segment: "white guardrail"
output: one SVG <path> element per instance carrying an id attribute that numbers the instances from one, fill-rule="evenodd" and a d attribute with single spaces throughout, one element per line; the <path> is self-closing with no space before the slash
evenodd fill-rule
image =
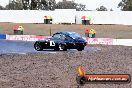
<path id="1" fill-rule="evenodd" d="M 53 24 L 64 23 L 71 23 L 82 24 L 82 16 L 87 16 L 91 17 L 91 23 L 96 24 L 117 24 L 121 25 L 119 24 L 128 25 L 132 25 L 132 20 L 129 19 L 132 19 L 132 11 L 77 11 L 74 9 L 57 9 L 54 11 L 37 10 L 0 10 L 0 22 L 5 22 L 22 23 L 44 23 L 44 16 L 52 16 L 53 20 L 52 21 Z"/>
<path id="2" fill-rule="evenodd" d="M 113 45 L 119 45 L 128 46 L 132 46 L 132 39 L 113 39 Z"/>
<path id="3" fill-rule="evenodd" d="M 84 36 L 84 39 L 86 39 L 89 45 L 90 44 L 96 44 L 111 45 L 119 45 L 128 46 L 132 46 L 132 39 L 120 39 L 106 38 L 85 38 Z M 29 35 L 6 35 L 6 40 L 14 40 L 29 41 L 33 41 L 42 40 L 48 37 L 51 37 L 49 36 L 43 36 Z"/>

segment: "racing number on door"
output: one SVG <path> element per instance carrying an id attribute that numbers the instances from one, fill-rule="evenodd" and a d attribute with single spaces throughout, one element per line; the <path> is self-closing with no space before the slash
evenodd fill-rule
<path id="1" fill-rule="evenodd" d="M 50 41 L 50 46 L 55 46 L 55 42 L 54 41 Z"/>

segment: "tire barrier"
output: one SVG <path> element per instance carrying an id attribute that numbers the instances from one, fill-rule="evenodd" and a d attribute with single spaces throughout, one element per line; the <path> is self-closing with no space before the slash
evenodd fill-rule
<path id="1" fill-rule="evenodd" d="M 89 45 L 90 44 L 98 44 L 109 45 L 113 45 L 113 39 L 111 38 L 85 38 Z"/>
<path id="2" fill-rule="evenodd" d="M 128 46 L 132 46 L 132 39 L 113 39 L 113 45 L 119 45 Z"/>
<path id="3" fill-rule="evenodd" d="M 8 35 L 6 39 L 9 40 L 15 40 L 28 41 L 33 41 L 42 40 L 49 37 L 50 36 L 43 36 L 29 35 Z"/>
<path id="4" fill-rule="evenodd" d="M 0 34 L 0 39 L 6 39 L 6 34 Z"/>

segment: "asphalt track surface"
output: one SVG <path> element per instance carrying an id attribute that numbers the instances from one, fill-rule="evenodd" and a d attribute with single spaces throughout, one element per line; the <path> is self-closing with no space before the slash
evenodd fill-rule
<path id="1" fill-rule="evenodd" d="M 132 47 L 120 46 L 116 46 L 96 45 L 90 45 L 86 47 L 84 51 L 71 50 L 65 51 L 45 51 L 39 52 L 35 50 L 34 50 L 33 46 L 34 42 L 15 41 L 1 40 L 0 43 L 0 88 L 132 88 L 132 82 L 125 84 L 87 84 L 83 86 L 78 86 L 76 79 L 78 73 L 77 69 L 80 65 L 81 66 L 85 69 L 88 74 L 128 74 L 132 75 Z"/>
<path id="2" fill-rule="evenodd" d="M 46 50 L 40 51 L 36 51 L 34 48 L 34 42 L 21 41 L 17 41 L 5 40 L 0 40 L 0 54 L 7 54 L 14 53 L 19 54 L 34 53 L 53 53 L 62 52 L 60 51 Z M 83 52 L 92 52 L 96 51 L 101 50 L 100 48 L 90 47 L 86 46 Z M 77 52 L 79 52 L 75 49 L 71 49 L 66 52 L 74 52 L 72 53 Z"/>

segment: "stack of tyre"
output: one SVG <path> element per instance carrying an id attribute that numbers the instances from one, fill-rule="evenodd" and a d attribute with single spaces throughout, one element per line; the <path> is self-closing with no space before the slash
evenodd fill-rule
<path id="1" fill-rule="evenodd" d="M 6 39 L 6 34 L 0 34 L 0 39 Z"/>

